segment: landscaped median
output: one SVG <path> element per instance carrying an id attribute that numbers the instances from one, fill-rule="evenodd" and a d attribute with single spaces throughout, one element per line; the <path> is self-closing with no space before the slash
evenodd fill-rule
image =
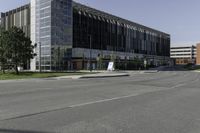
<path id="1" fill-rule="evenodd" d="M 197 70 L 193 70 L 196 72 L 200 72 L 200 69 L 195 69 Z"/>
<path id="2" fill-rule="evenodd" d="M 35 72 L 20 72 L 18 75 L 13 72 L 8 72 L 4 74 L 0 72 L 0 80 L 6 80 L 19 79 L 23 79 L 38 78 L 46 78 L 55 77 L 66 76 L 81 75 L 91 74 L 95 74 L 97 72 L 92 73 L 88 72 L 41 72 L 43 73 Z"/>
<path id="3" fill-rule="evenodd" d="M 200 66 L 198 65 L 194 66 L 196 65 L 192 65 L 188 64 L 189 65 L 185 65 L 184 67 L 187 71 L 188 70 L 200 71 Z"/>

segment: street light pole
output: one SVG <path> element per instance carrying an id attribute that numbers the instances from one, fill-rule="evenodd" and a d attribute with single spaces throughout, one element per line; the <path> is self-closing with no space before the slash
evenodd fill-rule
<path id="1" fill-rule="evenodd" d="M 92 64 L 91 60 L 92 56 L 92 37 L 93 36 L 89 35 L 90 48 L 90 54 L 89 61 L 90 69 L 90 73 L 92 70 Z"/>
<path id="2" fill-rule="evenodd" d="M 37 43 L 39 44 L 39 71 L 41 74 L 42 69 L 41 71 L 41 42 Z"/>

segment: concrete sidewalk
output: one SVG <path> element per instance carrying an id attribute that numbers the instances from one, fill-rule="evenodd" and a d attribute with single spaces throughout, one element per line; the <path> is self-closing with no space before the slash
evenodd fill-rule
<path id="1" fill-rule="evenodd" d="M 111 72 L 107 71 L 92 71 L 95 72 L 99 72 L 95 74 L 78 75 L 66 76 L 56 77 L 53 79 L 77 79 L 92 78 L 102 78 L 115 77 L 119 77 L 130 76 L 132 74 L 137 74 L 152 73 L 156 73 L 160 71 L 157 70 L 137 70 L 133 71 L 115 71 Z"/>
<path id="2" fill-rule="evenodd" d="M 129 70 L 125 71 L 119 71 L 122 72 L 130 74 L 128 75 L 139 74 L 146 74 L 157 73 L 160 71 L 156 70 Z"/>
<path id="3" fill-rule="evenodd" d="M 92 78 L 102 78 L 115 77 L 119 77 L 130 76 L 130 74 L 126 72 L 104 72 L 100 73 L 94 74 L 81 75 L 67 76 L 56 77 L 56 79 L 77 79 Z"/>

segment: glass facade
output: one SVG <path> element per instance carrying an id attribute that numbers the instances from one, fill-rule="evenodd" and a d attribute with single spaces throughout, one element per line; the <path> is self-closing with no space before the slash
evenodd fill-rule
<path id="1" fill-rule="evenodd" d="M 36 65 L 36 69 L 38 70 L 40 66 L 42 70 L 63 70 L 67 69 L 68 64 L 67 59 L 69 59 L 68 51 L 72 48 L 72 1 L 70 0 L 36 0 L 35 3 L 35 19 L 36 24 L 35 28 L 36 38 L 35 36 L 35 41 L 38 45 L 37 50 Z M 39 56 L 40 54 L 41 52 L 41 57 Z M 38 46 L 41 45 L 41 47 Z M 41 65 L 40 64 L 41 61 Z"/>
<path id="2" fill-rule="evenodd" d="M 90 43 L 88 38 L 91 34 L 92 40 L 92 49 L 97 49 L 113 51 L 126 52 L 142 54 L 150 55 L 165 56 L 170 57 L 170 35 L 149 28 L 129 21 L 104 13 L 77 3 L 74 3 L 73 16 L 73 48 L 90 48 Z"/>
<path id="3" fill-rule="evenodd" d="M 37 49 L 36 65 L 36 69 L 39 69 L 40 61 L 41 59 L 41 69 L 44 70 L 50 70 L 51 62 L 51 26 L 51 0 L 36 0 L 36 43 L 38 44 Z M 41 58 L 39 58 L 40 53 L 41 51 Z M 39 46 L 40 44 L 41 46 L 41 47 Z"/>
<path id="4" fill-rule="evenodd" d="M 102 59 L 108 60 L 113 54 L 117 60 L 130 60 L 136 57 L 143 58 L 148 58 L 154 62 L 159 62 L 156 60 L 164 60 L 169 58 L 170 54 L 170 35 L 150 28 L 124 19 L 112 15 L 80 4 L 72 1 L 73 0 L 31 0 L 31 4 L 28 4 L 5 13 L 1 13 L 1 24 L 7 29 L 14 25 L 22 28 L 28 37 L 29 35 L 34 45 L 38 44 L 34 51 L 38 54 L 31 62 L 31 70 L 33 71 L 41 69 L 46 71 L 65 70 L 80 68 L 75 66 L 80 66 L 89 60 L 90 56 L 95 62 L 100 55 Z M 90 50 L 94 52 L 90 55 Z"/>
<path id="5" fill-rule="evenodd" d="M 52 14 L 51 12 L 52 18 L 52 29 L 51 40 L 52 48 L 51 46 L 52 54 L 52 70 L 66 70 L 69 68 L 70 64 L 71 57 L 72 41 L 72 18 L 73 20 L 72 13 L 72 1 L 70 0 L 55 0 L 53 1 L 52 2 Z"/>

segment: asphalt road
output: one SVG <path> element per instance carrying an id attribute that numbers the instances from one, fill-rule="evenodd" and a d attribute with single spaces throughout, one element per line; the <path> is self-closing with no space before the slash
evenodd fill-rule
<path id="1" fill-rule="evenodd" d="M 50 79 L 41 79 L 13 81 L 0 81 L 0 133 L 200 133 L 200 73 L 183 71 L 163 71 L 156 73 L 147 73 L 141 74 L 132 72 L 130 77 L 105 78 L 95 79 L 81 79 L 71 80 L 62 79 L 58 80 Z"/>

